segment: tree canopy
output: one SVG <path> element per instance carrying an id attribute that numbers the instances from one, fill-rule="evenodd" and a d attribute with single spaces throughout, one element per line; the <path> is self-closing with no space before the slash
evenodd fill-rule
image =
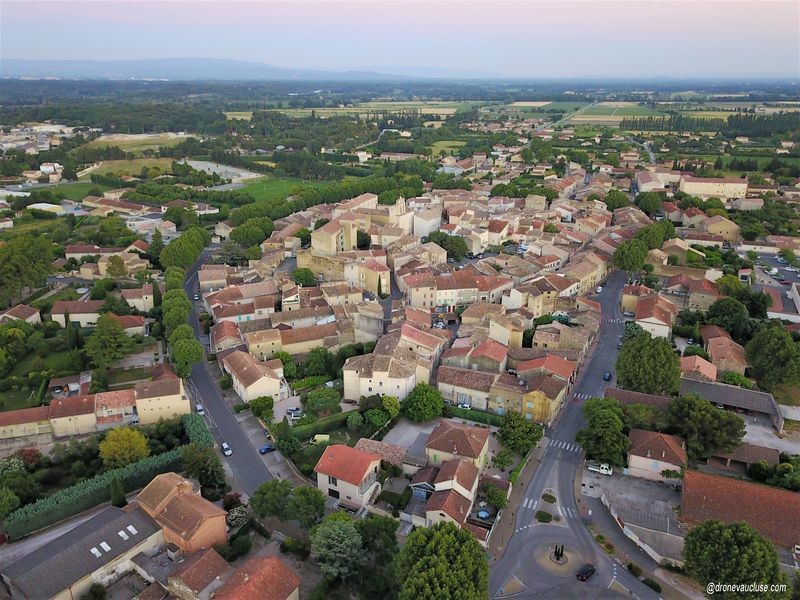
<path id="1" fill-rule="evenodd" d="M 667 424 L 670 431 L 686 441 L 688 457 L 693 460 L 703 460 L 709 458 L 712 453 L 733 451 L 739 443 L 744 434 L 744 422 L 735 414 L 715 407 L 708 401 L 694 394 L 690 394 L 672 399 L 667 410 Z"/>
<path id="2" fill-rule="evenodd" d="M 84 352 L 96 367 L 105 367 L 129 354 L 134 346 L 134 342 L 126 333 L 115 319 L 107 313 L 99 317 L 94 331 L 85 344 Z"/>
<path id="3" fill-rule="evenodd" d="M 800 379 L 800 350 L 790 335 L 782 326 L 775 324 L 763 328 L 755 334 L 745 348 L 747 360 L 759 384 L 767 390 L 771 390 L 783 383 L 793 383 Z"/>
<path id="4" fill-rule="evenodd" d="M 618 380 L 621 386 L 627 389 L 650 394 L 670 394 L 678 390 L 680 382 L 680 376 L 679 359 L 667 339 L 659 337 L 652 337 L 645 331 L 625 341 L 617 357 L 616 366 Z"/>
<path id="5" fill-rule="evenodd" d="M 589 458 L 619 467 L 624 465 L 629 444 L 629 440 L 624 431 L 624 418 L 622 409 L 616 400 L 603 398 L 589 398 L 583 406 L 583 412 L 587 422 L 587 426 L 576 433 L 576 440 L 583 448 Z"/>
<path id="6" fill-rule="evenodd" d="M 419 383 L 405 399 L 403 406 L 404 414 L 413 421 L 421 422 L 430 420 L 435 418 L 441 416 L 443 408 L 443 400 L 441 394 L 436 388 L 424 383 Z"/>
<path id="7" fill-rule="evenodd" d="M 349 519 L 338 519 L 328 518 L 314 528 L 310 535 L 311 553 L 319 565 L 321 571 L 328 579 L 344 579 L 357 572 L 365 560 L 362 537 L 355 523 Z"/>
<path id="8" fill-rule="evenodd" d="M 532 422 L 522 417 L 521 413 L 511 410 L 504 415 L 498 434 L 498 438 L 502 446 L 523 456 L 527 454 L 539 441 L 543 434 L 542 426 Z"/>
<path id="9" fill-rule="evenodd" d="M 99 453 L 105 466 L 112 468 L 122 467 L 147 457 L 150 452 L 147 439 L 141 431 L 130 427 L 123 427 L 110 430 L 99 446 Z"/>

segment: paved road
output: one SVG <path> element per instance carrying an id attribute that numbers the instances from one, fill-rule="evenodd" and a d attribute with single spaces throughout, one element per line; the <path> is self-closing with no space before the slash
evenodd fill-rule
<path id="1" fill-rule="evenodd" d="M 205 409 L 211 431 L 218 442 L 225 441 L 231 446 L 234 455 L 224 458 L 233 473 L 239 488 L 249 495 L 263 482 L 273 477 L 250 440 L 245 434 L 231 409 L 225 401 L 208 369 L 208 362 L 204 360 L 194 366 L 189 381 L 189 387 L 197 392 Z M 184 288 L 191 299 L 196 292 L 198 286 L 197 279 L 197 271 L 212 251 L 208 248 L 201 255 L 197 262 L 187 270 L 187 278 Z M 190 324 L 199 340 L 201 334 L 196 306 L 193 302 Z"/>
<path id="2" fill-rule="evenodd" d="M 607 382 L 603 381 L 604 371 L 614 372 L 618 338 L 622 333 L 624 325 L 619 309 L 619 299 L 626 280 L 624 273 L 613 272 L 602 293 L 594 298 L 601 303 L 603 316 L 597 347 L 590 361 L 584 366 L 580 381 L 573 390 L 573 394 L 562 415 L 547 434 L 550 442 L 516 512 L 515 519 L 515 532 L 507 544 L 503 555 L 492 567 L 490 573 L 490 597 L 503 597 L 502 588 L 515 577 L 525 586 L 526 591 L 515 597 L 532 598 L 545 594 L 551 596 L 555 587 L 565 597 L 577 597 L 585 593 L 585 586 L 600 586 L 606 589 L 615 580 L 640 598 L 658 598 L 657 594 L 613 561 L 591 537 L 583 522 L 575 496 L 575 479 L 583 460 L 582 451 L 574 441 L 576 433 L 584 424 L 581 408 L 582 400 L 574 399 L 602 395 Z M 576 581 L 573 570 L 561 577 L 543 568 L 534 557 L 538 548 L 551 546 L 561 542 L 581 556 L 575 563 L 591 562 L 597 565 L 597 572 L 586 584 Z M 558 498 L 557 509 L 562 519 L 558 523 L 536 524 L 534 513 L 548 506 L 541 498 L 546 490 Z"/>

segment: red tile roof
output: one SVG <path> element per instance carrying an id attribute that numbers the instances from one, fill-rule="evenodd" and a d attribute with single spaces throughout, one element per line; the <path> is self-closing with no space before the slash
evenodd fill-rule
<path id="1" fill-rule="evenodd" d="M 51 310 L 51 314 L 64 314 L 68 312 L 70 315 L 99 313 L 105 301 L 100 300 L 69 301 L 58 300 L 53 303 Z"/>
<path id="2" fill-rule="evenodd" d="M 485 428 L 454 423 L 450 421 L 441 420 L 431 433 L 426 442 L 426 447 L 431 449 L 469 458 L 478 458 L 488 442 L 489 430 Z"/>
<path id="3" fill-rule="evenodd" d="M 78 396 L 55 399 L 51 402 L 49 409 L 49 417 L 52 419 L 95 413 L 95 395 L 86 395 L 84 396 Z"/>
<path id="4" fill-rule="evenodd" d="M 683 440 L 675 436 L 639 429 L 632 429 L 629 434 L 631 445 L 628 454 L 663 461 L 681 467 L 686 466 L 687 458 Z"/>
<path id="5" fill-rule="evenodd" d="M 577 363 L 553 354 L 544 357 L 519 363 L 516 369 L 518 373 L 523 373 L 529 371 L 535 371 L 542 370 L 556 375 L 568 382 L 575 372 L 577 367 Z"/>
<path id="6" fill-rule="evenodd" d="M 232 568 L 212 547 L 195 553 L 186 558 L 169 577 L 177 580 L 197 594 L 218 578 Z"/>
<path id="7" fill-rule="evenodd" d="M 117 315 L 113 313 L 108 313 L 108 316 L 119 324 L 124 329 L 143 327 L 145 322 L 145 317 L 138 315 Z"/>
<path id="8" fill-rule="evenodd" d="M 434 492 L 427 501 L 425 508 L 426 512 L 432 512 L 436 511 L 445 513 L 458 523 L 464 523 L 468 515 L 471 504 L 469 499 L 463 496 L 455 490 L 451 489 Z"/>
<path id="9" fill-rule="evenodd" d="M 361 483 L 372 468 L 375 461 L 380 461 L 380 456 L 373 454 L 344 445 L 336 444 L 327 447 L 323 453 L 315 467 L 315 472 L 324 474 L 357 486 Z"/>
<path id="10" fill-rule="evenodd" d="M 779 546 L 790 547 L 800 541 L 800 494 L 775 487 L 742 481 L 726 477 L 688 470 L 684 474 L 681 512 L 682 518 L 689 522 L 698 524 L 709 519 L 714 519 L 729 523 L 744 521 Z"/>
<path id="11" fill-rule="evenodd" d="M 472 350 L 471 357 L 485 357 L 498 363 L 501 363 L 507 357 L 508 347 L 490 338 L 488 338 Z"/>
<path id="12" fill-rule="evenodd" d="M 95 395 L 95 401 L 96 409 L 107 408 L 112 409 L 117 408 L 131 407 L 135 405 L 136 397 L 133 389 L 120 390 L 105 392 L 100 392 Z"/>
<path id="13" fill-rule="evenodd" d="M 39 313 L 39 310 L 24 304 L 18 304 L 1 315 L 4 317 L 11 317 L 16 319 L 25 320 Z"/>
<path id="14" fill-rule="evenodd" d="M 0 427 L 9 426 L 48 420 L 51 407 L 45 406 L 0 412 Z"/>
<path id="15" fill-rule="evenodd" d="M 671 327 L 677 313 L 677 308 L 673 303 L 659 295 L 655 294 L 639 298 L 636 308 L 635 317 L 636 321 L 654 318 Z"/>
<path id="16" fill-rule="evenodd" d="M 300 584 L 300 578 L 277 556 L 270 557 L 255 557 L 248 560 L 243 566 L 239 568 L 230 580 L 217 590 L 214 596 L 214 600 L 285 600 L 295 592 Z"/>

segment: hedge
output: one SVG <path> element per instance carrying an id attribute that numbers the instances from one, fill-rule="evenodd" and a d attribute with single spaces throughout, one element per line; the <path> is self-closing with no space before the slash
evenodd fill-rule
<path id="1" fill-rule="evenodd" d="M 310 376 L 292 383 L 291 386 L 295 391 L 306 389 L 313 387 L 319 386 L 327 382 L 330 378 L 326 375 L 320 375 L 318 376 Z"/>
<path id="2" fill-rule="evenodd" d="M 462 409 L 454 406 L 449 409 L 452 411 L 453 416 L 467 420 L 499 427 L 503 421 L 503 417 L 495 414 L 471 409 Z"/>
<path id="3" fill-rule="evenodd" d="M 96 506 L 110 499 L 110 485 L 113 478 L 117 477 L 127 492 L 146 486 L 157 474 L 180 469 L 181 448 L 177 447 L 170 451 L 143 459 L 120 468 L 110 470 L 60 490 L 49 496 L 22 507 L 10 514 L 5 521 L 5 529 L 9 539 L 17 539 Z M 213 444 L 213 438 L 199 415 L 191 414 L 182 416 L 183 423 L 190 441 L 204 446 Z"/>
<path id="4" fill-rule="evenodd" d="M 346 426 L 347 418 L 352 411 L 348 411 L 334 414 L 326 417 L 321 418 L 310 424 L 293 427 L 292 432 L 294 437 L 301 441 L 306 441 L 314 435 L 321 433 L 327 433 L 341 428 Z"/>

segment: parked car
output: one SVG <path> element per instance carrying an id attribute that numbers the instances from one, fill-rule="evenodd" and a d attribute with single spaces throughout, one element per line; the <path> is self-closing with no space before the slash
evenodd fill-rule
<path id="1" fill-rule="evenodd" d="M 433 324 L 433 328 L 441 330 L 445 329 L 445 324 L 442 322 L 437 322 Z"/>
<path id="2" fill-rule="evenodd" d="M 195 409 L 196 409 L 196 413 L 201 416 L 205 414 L 205 411 L 203 405 L 199 403 L 197 403 Z"/>
<path id="3" fill-rule="evenodd" d="M 477 256 L 478 259 L 483 259 L 485 257 L 484 253 L 479 253 Z"/>
<path id="4" fill-rule="evenodd" d="M 603 289 L 604 289 L 603 286 L 598 286 L 596 289 L 596 293 L 598 294 L 602 293 Z"/>
<path id="5" fill-rule="evenodd" d="M 472 409 L 471 404 L 463 402 L 458 404 L 458 408 L 463 409 Z"/>
<path id="6" fill-rule="evenodd" d="M 626 311 L 622 313 L 624 317 L 633 318 L 635 315 L 635 313 L 630 311 Z"/>
<path id="7" fill-rule="evenodd" d="M 589 461 L 591 462 L 587 462 L 587 470 L 597 473 L 610 476 L 613 475 L 613 468 L 606 463 L 599 463 Z"/>
<path id="8" fill-rule="evenodd" d="M 193 298 L 194 298 L 195 301 L 199 301 L 201 298 L 199 294 L 194 294 Z"/>
<path id="9" fill-rule="evenodd" d="M 606 381 L 610 381 L 612 377 L 612 374 L 609 372 L 605 372 L 603 375 L 603 380 Z"/>
<path id="10" fill-rule="evenodd" d="M 302 409 L 298 407 L 291 407 L 286 409 L 286 413 L 289 415 L 296 414 L 302 414 Z"/>
<path id="11" fill-rule="evenodd" d="M 272 452 L 276 449 L 275 448 L 272 444 L 268 444 L 261 446 L 258 451 L 260 455 L 264 455 L 268 453 Z"/>
<path id="12" fill-rule="evenodd" d="M 581 581 L 586 581 L 594 574 L 596 570 L 596 566 L 590 563 L 586 563 L 580 568 L 576 574 L 577 579 Z"/>
<path id="13" fill-rule="evenodd" d="M 789 266 L 784 269 L 789 272 L 798 272 L 798 269 L 794 267 Z"/>
<path id="14" fill-rule="evenodd" d="M 693 338 L 689 338 L 687 341 L 688 346 L 689 345 L 693 345 L 695 344 L 695 340 Z"/>
<path id="15" fill-rule="evenodd" d="M 223 441 L 221 444 L 221 448 L 223 453 L 225 457 L 233 455 L 232 454 L 232 450 L 230 446 L 225 442 Z"/>

